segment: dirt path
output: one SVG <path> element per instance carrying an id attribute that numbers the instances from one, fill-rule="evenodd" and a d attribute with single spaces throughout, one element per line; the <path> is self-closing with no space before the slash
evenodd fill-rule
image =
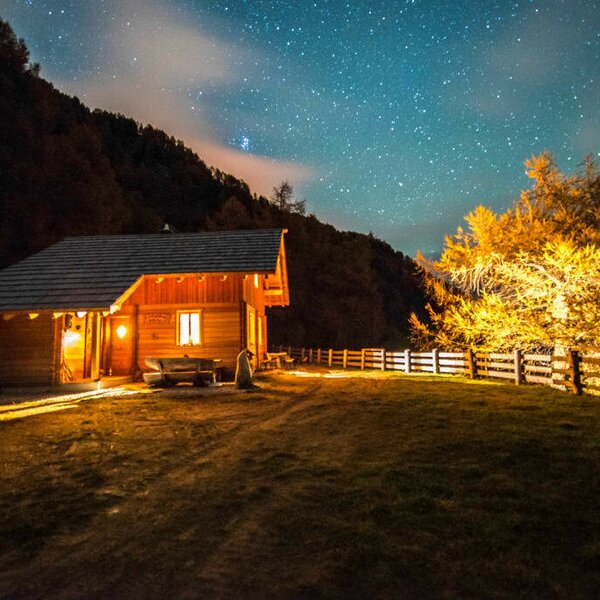
<path id="1" fill-rule="evenodd" d="M 138 587 L 159 597 L 172 592 L 179 582 L 186 582 L 180 594 L 209 593 L 212 597 L 226 594 L 227 575 L 251 549 L 269 555 L 268 548 L 253 548 L 252 531 L 258 528 L 268 508 L 261 499 L 269 490 L 262 484 L 253 489 L 246 480 L 246 466 L 278 456 L 279 450 L 266 442 L 272 432 L 285 427 L 298 411 L 313 403 L 321 385 L 318 380 L 300 380 L 276 389 L 194 400 L 188 390 L 166 392 L 148 397 L 109 399 L 99 398 L 70 412 L 36 417 L 32 420 L 6 425 L 3 433 L 2 492 L 3 508 L 27 499 L 17 522 L 8 523 L 8 531 L 23 544 L 5 543 L 11 551 L 3 557 L 0 589 L 28 597 L 47 597 L 47 590 L 53 589 L 58 597 L 104 596 L 133 597 Z M 85 573 L 85 578 L 70 577 L 70 573 Z M 192 570 L 193 588 L 188 587 Z M 23 477 L 30 483 L 23 489 Z"/>

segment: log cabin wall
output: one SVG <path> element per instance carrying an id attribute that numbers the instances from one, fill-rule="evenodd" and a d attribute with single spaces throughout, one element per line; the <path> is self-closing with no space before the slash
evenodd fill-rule
<path id="1" fill-rule="evenodd" d="M 58 383 L 60 360 L 56 355 L 60 355 L 60 346 L 56 343 L 57 335 L 60 335 L 60 319 L 53 319 L 51 314 L 40 314 L 36 319 L 30 319 L 27 314 L 18 314 L 9 320 L 0 317 L 0 386 L 47 386 Z"/>
<path id="2" fill-rule="evenodd" d="M 259 274 L 251 274 L 244 278 L 243 283 L 243 300 L 253 307 L 259 314 L 264 314 L 265 310 L 264 295 L 263 289 L 264 281 L 264 276 Z"/>
<path id="3" fill-rule="evenodd" d="M 115 358 L 107 361 L 108 365 L 119 363 L 121 372 L 127 359 L 126 354 L 130 348 L 133 371 L 147 371 L 145 357 L 176 357 L 186 354 L 190 357 L 221 359 L 221 366 L 234 368 L 237 355 L 245 343 L 240 334 L 243 329 L 242 309 L 244 274 L 230 274 L 226 277 L 218 275 L 207 275 L 201 278 L 189 276 L 182 279 L 168 275 L 163 278 L 146 277 L 123 305 L 122 309 L 109 318 L 109 330 L 105 336 L 111 346 L 104 350 L 109 357 L 113 354 Z M 178 312 L 200 311 L 201 325 L 201 344 L 197 346 L 179 346 L 177 340 Z M 129 322 L 127 334 L 117 343 L 116 328 L 125 322 Z"/>
<path id="4" fill-rule="evenodd" d="M 237 274 L 230 274 L 226 276 L 214 275 L 206 275 L 201 278 L 190 276 L 181 279 L 175 276 L 165 276 L 164 279 L 145 276 L 142 282 L 130 297 L 126 301 L 123 306 L 166 305 L 189 304 L 238 303 L 240 299 L 244 276 Z"/>

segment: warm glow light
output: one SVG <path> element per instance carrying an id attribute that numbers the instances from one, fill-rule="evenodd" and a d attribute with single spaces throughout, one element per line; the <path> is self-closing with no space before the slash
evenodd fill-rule
<path id="1" fill-rule="evenodd" d="M 254 274 L 254 285 L 257 289 L 259 286 L 259 278 L 258 274 Z"/>
<path id="2" fill-rule="evenodd" d="M 63 344 L 64 348 L 67 348 L 74 345 L 79 342 L 81 338 L 81 334 L 74 331 L 69 330 L 65 332 Z"/>
<path id="3" fill-rule="evenodd" d="M 121 325 L 116 329 L 116 333 L 119 338 L 122 339 L 126 336 L 127 332 L 128 331 L 126 326 L 122 325 Z"/>
<path id="4" fill-rule="evenodd" d="M 33 320 L 39 316 L 39 313 L 29 313 L 29 319 Z"/>
<path id="5" fill-rule="evenodd" d="M 54 395 L 29 402 L 18 403 L 17 405 L 12 405 L 0 406 L 0 421 L 6 421 L 76 407 L 79 403 L 95 397 L 100 398 L 129 395 L 140 393 L 139 391 L 127 390 L 124 388 L 113 388 L 107 389 L 100 389 L 58 396 Z M 142 390 L 142 394 L 152 390 Z M 102 387 L 102 382 L 98 382 L 99 386 Z"/>
<path id="6" fill-rule="evenodd" d="M 78 311 L 77 310 L 76 315 L 78 318 L 82 318 L 86 316 L 87 312 L 85 311 Z"/>

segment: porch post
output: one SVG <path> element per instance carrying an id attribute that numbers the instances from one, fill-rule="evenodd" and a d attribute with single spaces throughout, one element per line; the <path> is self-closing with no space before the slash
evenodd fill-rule
<path id="1" fill-rule="evenodd" d="M 95 313 L 91 313 L 92 319 L 92 346 L 91 350 L 92 354 L 91 359 L 91 367 L 90 372 L 91 378 L 95 380 L 100 379 L 101 346 L 101 320 L 102 318 L 100 313 L 93 312 Z"/>

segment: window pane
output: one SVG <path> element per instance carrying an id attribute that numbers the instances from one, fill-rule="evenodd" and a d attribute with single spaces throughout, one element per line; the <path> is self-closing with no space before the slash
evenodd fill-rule
<path id="1" fill-rule="evenodd" d="M 196 345 L 200 345 L 200 313 L 190 313 L 190 340 L 192 344 Z"/>
<path id="2" fill-rule="evenodd" d="M 179 345 L 186 345 L 190 343 L 190 332 L 189 313 L 181 313 L 179 317 Z"/>

